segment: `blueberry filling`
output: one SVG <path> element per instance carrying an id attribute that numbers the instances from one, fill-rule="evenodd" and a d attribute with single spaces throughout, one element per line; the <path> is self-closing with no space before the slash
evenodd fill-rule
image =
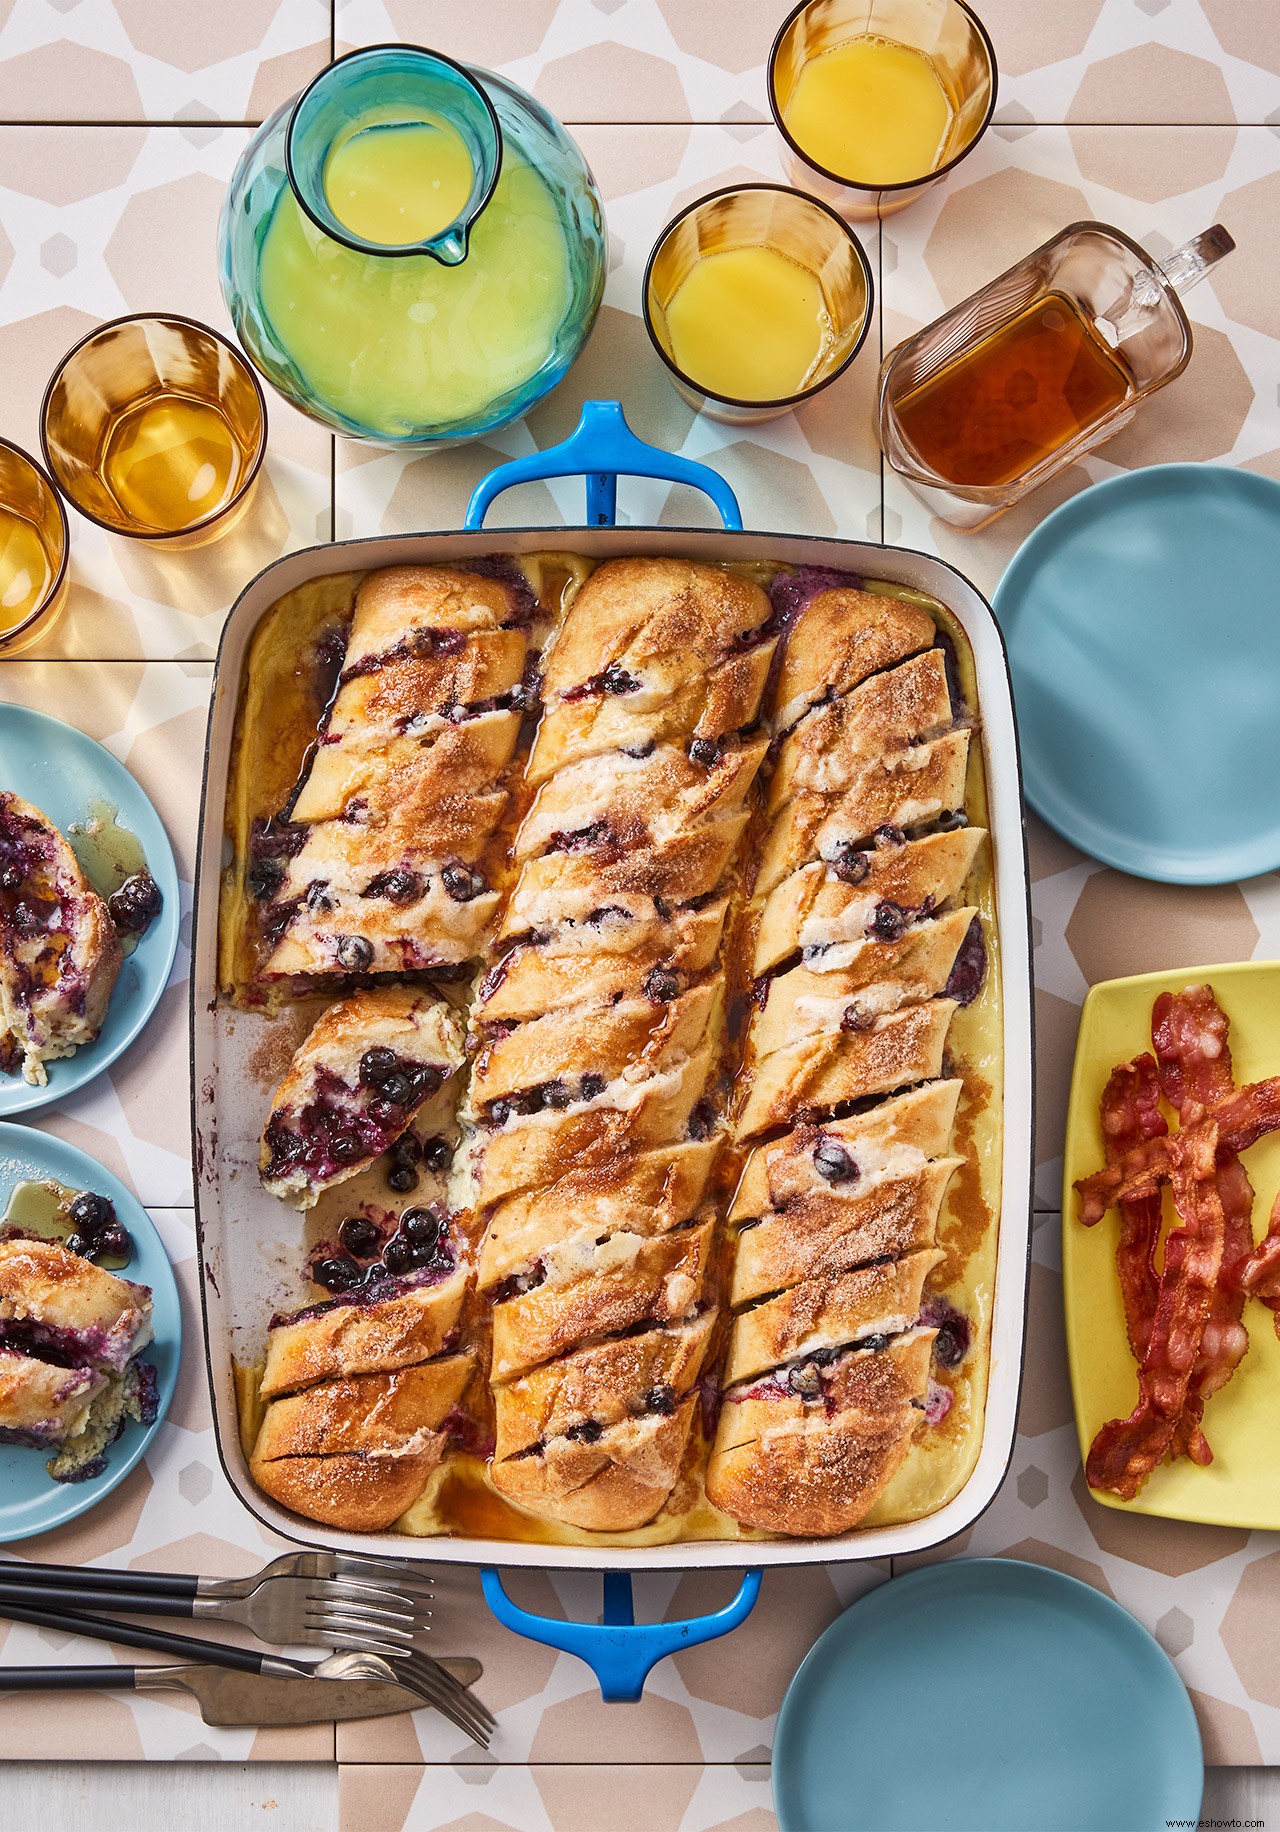
<path id="1" fill-rule="evenodd" d="M 874 1014 L 866 1011 L 852 1002 L 844 1011 L 841 1018 L 840 1026 L 841 1032 L 854 1033 L 863 1032 L 872 1028 L 875 1022 Z"/>
<path id="2" fill-rule="evenodd" d="M 344 1254 L 328 1256 L 316 1262 L 312 1269 L 312 1279 L 325 1289 L 337 1293 L 348 1291 L 363 1279 L 362 1269 L 353 1258 Z"/>
<path id="3" fill-rule="evenodd" d="M 368 1086 L 380 1085 L 398 1069 L 400 1060 L 394 1051 L 385 1046 L 375 1046 L 364 1052 L 359 1063 L 359 1078 L 361 1085 Z"/>
<path id="4" fill-rule="evenodd" d="M 898 847 L 906 844 L 906 836 L 903 829 L 890 823 L 886 823 L 876 829 L 873 838 L 876 848 Z"/>
<path id="5" fill-rule="evenodd" d="M 971 1347 L 972 1333 L 970 1321 L 944 1298 L 930 1299 L 921 1312 L 919 1321 L 922 1326 L 937 1329 L 932 1352 L 934 1360 L 943 1368 L 954 1369 L 960 1365 Z"/>
<path id="6" fill-rule="evenodd" d="M 941 812 L 935 824 L 938 831 L 949 832 L 965 828 L 968 824 L 968 818 L 963 808 Z"/>
<path id="7" fill-rule="evenodd" d="M 709 767 L 716 763 L 720 754 L 720 746 L 715 740 L 704 738 L 694 738 L 689 744 L 689 757 L 696 763 Z"/>
<path id="8" fill-rule="evenodd" d="M 674 1413 L 678 1404 L 678 1397 L 672 1385 L 663 1383 L 652 1388 L 644 1395 L 642 1403 L 644 1411 L 664 1416 L 668 1416 Z"/>
<path id="9" fill-rule="evenodd" d="M 603 1437 L 604 1427 L 598 1420 L 588 1419 L 567 1429 L 563 1434 L 566 1438 L 591 1444 L 599 1441 Z"/>
<path id="10" fill-rule="evenodd" d="M 441 879 L 447 895 L 455 902 L 468 902 L 483 893 L 488 887 L 486 878 L 479 872 L 459 864 L 445 866 L 441 874 Z"/>
<path id="11" fill-rule="evenodd" d="M 617 663 L 611 663 L 604 670 L 565 692 L 561 697 L 564 702 L 571 703 L 602 695 L 619 696 L 630 694 L 640 690 L 641 682 Z"/>
<path id="12" fill-rule="evenodd" d="M 346 1253 L 357 1259 L 371 1259 L 377 1254 L 381 1241 L 381 1231 L 374 1222 L 362 1215 L 354 1215 L 343 1219 L 338 1230 L 338 1241 Z"/>
<path id="13" fill-rule="evenodd" d="M 249 867 L 246 877 L 247 890 L 254 901 L 265 902 L 273 898 L 285 880 L 285 866 L 273 858 L 262 858 L 254 861 Z"/>
<path id="14" fill-rule="evenodd" d="M 667 969 L 655 967 L 647 976 L 644 982 L 644 991 L 647 998 L 658 1003 L 669 1003 L 677 998 L 681 985 L 676 974 Z"/>
<path id="15" fill-rule="evenodd" d="M 581 851 L 606 843 L 613 837 L 610 823 L 606 820 L 600 820 L 577 830 L 553 832 L 548 842 L 548 851 L 553 853 L 562 852 L 569 853 Z"/>
<path id="16" fill-rule="evenodd" d="M 961 1006 L 971 1005 L 981 991 L 986 971 L 986 946 L 980 917 L 974 916 L 960 947 L 943 990 L 943 997 L 956 999 Z"/>
<path id="17" fill-rule="evenodd" d="M 841 1144 L 829 1139 L 823 1139 L 814 1150 L 813 1158 L 815 1167 L 821 1177 L 829 1183 L 836 1184 L 857 1180 L 859 1174 L 857 1166 L 850 1154 Z"/>
<path id="18" fill-rule="evenodd" d="M 694 1141 L 703 1141 L 709 1138 L 714 1129 L 716 1121 L 716 1111 L 711 1101 L 703 1097 L 694 1105 L 687 1127 L 687 1137 Z"/>
<path id="19" fill-rule="evenodd" d="M 362 898 L 384 897 L 396 905 L 404 905 L 421 898 L 423 886 L 420 877 L 411 871 L 401 869 L 377 875 L 361 893 Z"/>
<path id="20" fill-rule="evenodd" d="M 371 965 L 374 955 L 373 947 L 367 938 L 359 935 L 340 936 L 336 945 L 336 954 L 339 965 L 351 971 L 365 971 Z"/>
<path id="21" fill-rule="evenodd" d="M 327 881 L 314 881 L 308 887 L 303 899 L 308 911 L 315 915 L 331 912 L 336 905 Z"/>
<path id="22" fill-rule="evenodd" d="M 865 580 L 861 576 L 822 567 L 800 567 L 796 571 L 776 574 L 769 587 L 769 595 L 774 612 L 780 624 L 785 628 L 818 595 L 827 590 L 841 588 L 862 589 Z"/>
<path id="23" fill-rule="evenodd" d="M 851 843 L 846 842 L 840 846 L 830 862 L 838 879 L 849 885 L 857 885 L 865 880 L 870 870 L 871 862 L 869 854 L 858 849 Z"/>
<path id="24" fill-rule="evenodd" d="M 868 927 L 869 933 L 881 941 L 892 942 L 899 940 L 909 924 L 909 913 L 892 900 L 883 899 L 877 905 Z"/>
<path id="25" fill-rule="evenodd" d="M 581 1077 L 580 1084 L 580 1095 L 585 1100 L 591 1100 L 596 1098 L 604 1092 L 606 1084 L 604 1076 L 594 1072 L 588 1072 Z"/>

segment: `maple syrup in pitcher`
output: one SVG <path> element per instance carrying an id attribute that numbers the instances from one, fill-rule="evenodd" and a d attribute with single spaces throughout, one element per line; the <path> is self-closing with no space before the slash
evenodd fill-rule
<path id="1" fill-rule="evenodd" d="M 961 485 L 1002 485 L 1032 470 L 1125 403 L 1134 387 L 1126 368 L 1063 294 L 1048 294 L 1035 300 L 1017 316 L 962 354 L 896 403 L 899 427 L 921 461 L 944 479 Z"/>

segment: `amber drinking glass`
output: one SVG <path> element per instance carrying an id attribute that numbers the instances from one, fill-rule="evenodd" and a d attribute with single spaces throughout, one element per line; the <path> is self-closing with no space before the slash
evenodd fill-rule
<path id="1" fill-rule="evenodd" d="M 794 184 L 826 200 L 852 221 L 888 215 L 906 206 L 949 172 L 974 148 L 990 121 L 996 104 L 997 76 L 995 53 L 983 24 L 962 0 L 802 0 L 781 26 L 769 56 L 768 77 L 770 107 L 785 144 L 788 174 Z M 847 57 L 849 45 L 869 42 L 881 55 L 897 60 L 897 74 L 910 76 L 913 59 L 920 79 L 937 84 L 938 133 L 925 133 L 915 170 L 904 170 L 890 182 L 857 164 L 875 152 L 883 153 L 882 136 L 893 135 L 899 159 L 908 158 L 901 117 L 928 101 L 915 83 L 896 93 L 892 107 L 859 109 L 848 95 L 828 94 L 826 112 L 850 150 L 843 156 L 815 138 L 815 115 L 807 92 L 819 74 L 814 65 L 832 52 Z M 854 80 L 874 84 L 879 73 L 869 64 Z"/>
<path id="2" fill-rule="evenodd" d="M 65 604 L 67 585 L 68 531 L 66 515 L 59 494 L 43 468 L 17 446 L 0 439 L 0 657 L 22 652 L 49 632 Z"/>
<path id="3" fill-rule="evenodd" d="M 52 476 L 81 513 L 113 533 L 149 541 L 191 546 L 228 530 L 246 508 L 266 447 L 266 410 L 261 388 L 245 358 L 224 338 L 208 327 L 175 314 L 119 318 L 94 330 L 68 353 L 49 382 L 42 409 L 42 445 Z"/>
<path id="4" fill-rule="evenodd" d="M 642 290 L 645 325 L 684 400 L 713 419 L 737 423 L 768 419 L 794 409 L 829 384 L 848 367 L 862 346 L 871 318 L 873 287 L 868 258 L 849 226 L 827 206 L 788 187 L 764 184 L 725 189 L 697 200 L 665 227 L 650 256 Z M 767 250 L 798 271 L 796 279 L 809 289 L 817 307 L 814 355 L 797 386 L 768 398 L 712 386 L 710 377 L 681 362 L 673 329 L 673 303 L 699 264 L 721 255 Z M 783 337 L 777 321 L 762 317 L 762 338 Z M 743 274 L 744 286 L 757 276 Z"/>

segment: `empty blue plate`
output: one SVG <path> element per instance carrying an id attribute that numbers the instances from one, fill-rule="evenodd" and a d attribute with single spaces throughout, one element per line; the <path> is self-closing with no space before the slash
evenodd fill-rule
<path id="1" fill-rule="evenodd" d="M 118 1275 L 152 1289 L 154 1341 L 142 1355 L 155 1366 L 158 1380 L 158 1404 L 155 1422 L 145 1427 L 129 1420 L 120 1438 L 107 1452 L 103 1473 L 80 1482 L 60 1483 L 51 1479 L 45 1468 L 47 1452 L 20 1446 L 0 1445 L 0 1546 L 46 1532 L 79 1516 L 115 1489 L 141 1459 L 163 1421 L 175 1389 L 181 1350 L 181 1317 L 177 1285 L 163 1242 L 148 1215 L 120 1180 L 80 1150 L 37 1128 L 0 1123 L 0 1213 L 17 1183 L 53 1178 L 69 1187 L 109 1196 L 134 1243 L 134 1258 Z"/>
<path id="2" fill-rule="evenodd" d="M 1189 1696 L 1163 1649 L 1128 1613 L 1105 1595 L 1056 1571 L 1012 1559 L 950 1560 L 892 1579 L 854 1605 L 821 1636 L 796 1673 L 779 1714 L 773 1754 L 773 1793 L 781 1832 L 1106 1832 L 1164 1832 L 1169 1824 L 1196 1824 L 1203 1786 L 1202 1746 Z"/>
<path id="3" fill-rule="evenodd" d="M 1049 515 L 1020 549 L 998 587 L 993 603 L 1009 649 L 1028 801 L 1049 824 L 1087 853 L 1130 874 L 1193 885 L 1231 881 L 1280 867 L 1280 721 L 1275 710 L 1280 668 L 1280 483 L 1229 467 L 1177 463 L 1116 476 L 1081 493 Z"/>
<path id="4" fill-rule="evenodd" d="M 41 712 L 10 704 L 0 704 L 0 788 L 15 792 L 41 809 L 65 835 L 75 852 L 78 842 L 70 826 L 88 820 L 93 803 L 105 801 L 118 812 L 119 824 L 138 837 L 150 872 L 162 894 L 163 907 L 122 965 L 99 1037 L 70 1056 L 47 1064 L 48 1082 L 43 1086 L 29 1085 L 19 1073 L 0 1075 L 0 1118 L 10 1118 L 57 1101 L 89 1082 L 115 1061 L 137 1036 L 164 992 L 176 954 L 181 918 L 181 900 L 177 868 L 165 829 L 151 802 L 129 771 L 104 747 L 74 727 Z"/>

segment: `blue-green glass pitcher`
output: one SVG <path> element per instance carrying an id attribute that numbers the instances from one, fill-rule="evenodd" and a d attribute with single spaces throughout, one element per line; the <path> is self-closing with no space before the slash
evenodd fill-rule
<path id="1" fill-rule="evenodd" d="M 607 260 L 602 206 L 588 166 L 570 136 L 533 98 L 506 80 L 417 47 L 384 44 L 341 57 L 264 123 L 239 160 L 224 202 L 219 229 L 221 286 L 239 337 L 257 368 L 296 406 L 337 431 L 382 443 L 423 444 L 484 434 L 526 411 L 563 377 L 588 337 L 601 300 Z M 438 178 L 425 181 L 410 163 L 394 167 L 401 189 L 388 185 L 389 157 L 404 157 L 406 129 Z"/>

